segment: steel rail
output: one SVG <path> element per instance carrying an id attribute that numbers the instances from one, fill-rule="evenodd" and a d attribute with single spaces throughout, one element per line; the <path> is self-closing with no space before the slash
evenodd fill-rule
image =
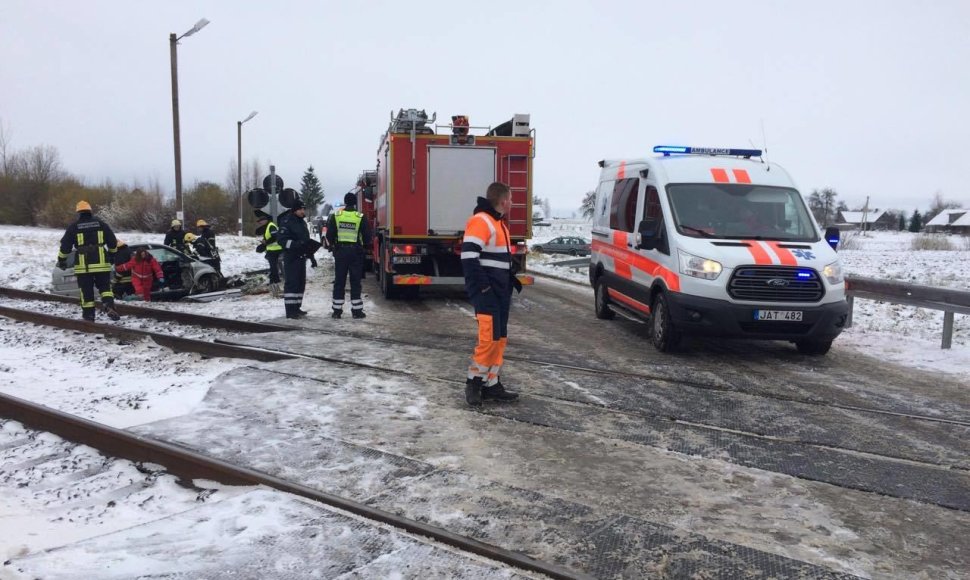
<path id="1" fill-rule="evenodd" d="M 297 355 L 271 350 L 185 338 L 154 332 L 128 328 L 112 324 L 104 324 L 34 312 L 2 306 L 0 306 L 0 316 L 31 323 L 68 330 L 116 336 L 135 340 L 148 338 L 160 345 L 178 352 L 191 352 L 210 357 L 241 358 L 266 362 L 301 358 Z"/>
<path id="2" fill-rule="evenodd" d="M 262 333 L 295 330 L 292 326 L 260 322 L 247 321 L 230 319 L 130 305 L 123 302 L 115 301 L 115 308 L 120 314 L 142 318 L 149 318 L 164 321 L 169 321 L 199 326 L 206 328 L 215 328 L 239 332 Z M 7 287 L 0 287 L 0 296 L 24 300 L 35 300 L 78 305 L 78 299 L 72 297 L 15 289 Z"/>
<path id="3" fill-rule="evenodd" d="M 189 479 L 208 479 L 232 485 L 262 485 L 309 499 L 384 524 L 432 539 L 458 549 L 521 569 L 539 573 L 555 579 L 588 579 L 593 577 L 558 565 L 531 558 L 526 555 L 460 535 L 443 528 L 416 521 L 339 496 L 321 491 L 268 474 L 213 458 L 159 440 L 137 435 L 39 405 L 8 395 L 0 394 L 0 416 L 18 421 L 29 427 L 54 434 L 74 442 L 90 446 L 110 456 L 122 458 L 137 462 L 149 462 L 162 465 L 171 473 Z"/>

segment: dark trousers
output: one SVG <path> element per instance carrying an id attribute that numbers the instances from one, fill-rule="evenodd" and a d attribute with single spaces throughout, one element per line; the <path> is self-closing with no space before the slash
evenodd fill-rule
<path id="1" fill-rule="evenodd" d="M 81 295 L 80 299 L 82 310 L 82 316 L 88 320 L 94 320 L 95 314 L 95 308 L 94 291 L 96 287 L 100 295 L 102 303 L 107 306 L 113 306 L 114 300 L 114 295 L 111 288 L 111 272 L 100 272 L 94 273 L 77 274 L 77 281 Z"/>
<path id="2" fill-rule="evenodd" d="M 280 257 L 281 251 L 265 251 L 265 257 L 269 264 L 269 283 L 273 284 L 281 282 L 280 275 Z"/>
<path id="3" fill-rule="evenodd" d="M 338 244 L 334 250 L 335 270 L 335 279 L 333 287 L 333 296 L 332 309 L 338 311 L 342 311 L 348 274 L 350 279 L 351 301 L 351 308 L 356 311 L 363 310 L 363 303 L 361 297 L 361 281 L 363 273 L 363 248 L 359 245 L 344 245 Z"/>
<path id="4" fill-rule="evenodd" d="M 306 258 L 302 252 L 291 252 L 283 251 L 284 271 L 284 303 L 287 316 L 296 315 L 301 309 L 306 281 Z"/>

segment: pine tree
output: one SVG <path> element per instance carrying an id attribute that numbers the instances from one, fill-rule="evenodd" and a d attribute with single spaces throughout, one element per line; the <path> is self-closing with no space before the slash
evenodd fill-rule
<path id="1" fill-rule="evenodd" d="M 904 213 L 900 212 L 899 217 L 898 227 L 898 231 L 905 231 L 906 229 L 906 221 Z"/>
<path id="2" fill-rule="evenodd" d="M 914 210 L 909 225 L 909 231 L 917 234 L 920 230 L 922 225 L 921 216 L 918 210 Z"/>
<path id="3" fill-rule="evenodd" d="M 300 189 L 302 199 L 307 209 L 307 215 L 312 216 L 316 215 L 316 210 L 319 205 L 323 203 L 325 196 L 323 188 L 311 164 L 302 177 Z"/>

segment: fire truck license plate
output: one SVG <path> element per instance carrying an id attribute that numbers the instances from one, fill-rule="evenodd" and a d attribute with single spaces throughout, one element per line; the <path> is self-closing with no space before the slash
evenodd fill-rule
<path id="1" fill-rule="evenodd" d="M 802 311 L 790 311 L 768 310 L 758 310 L 754 311 L 754 320 L 765 321 L 802 321 L 803 313 Z"/>
<path id="2" fill-rule="evenodd" d="M 392 256 L 392 263 L 397 264 L 417 264 L 421 263 L 421 256 Z"/>

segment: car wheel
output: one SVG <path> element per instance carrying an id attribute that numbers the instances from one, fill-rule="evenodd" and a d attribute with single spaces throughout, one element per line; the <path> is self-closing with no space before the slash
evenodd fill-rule
<path id="1" fill-rule="evenodd" d="M 833 340 L 803 340 L 794 342 L 799 353 L 812 356 L 818 356 L 825 355 L 830 350 Z"/>
<path id="2" fill-rule="evenodd" d="M 541 246 L 534 246 L 533 249 L 533 251 L 541 253 L 543 252 L 543 247 Z"/>
<path id="3" fill-rule="evenodd" d="M 199 294 L 203 294 L 213 292 L 217 289 L 217 281 L 214 275 L 209 274 L 204 276 L 198 281 L 197 285 L 197 289 Z"/>
<path id="4" fill-rule="evenodd" d="M 569 255 L 576 257 L 578 254 L 577 250 L 574 249 L 569 251 Z"/>
<path id="5" fill-rule="evenodd" d="M 597 318 L 605 320 L 609 320 L 615 318 L 615 313 L 609 308 L 608 289 L 606 283 L 602 280 L 598 280 L 595 286 L 594 295 L 594 307 Z"/>
<path id="6" fill-rule="evenodd" d="M 670 315 L 669 307 L 664 292 L 659 292 L 655 298 L 651 310 L 651 335 L 654 346 L 661 352 L 672 352 L 677 346 L 680 340 L 680 335 L 675 327 Z"/>

